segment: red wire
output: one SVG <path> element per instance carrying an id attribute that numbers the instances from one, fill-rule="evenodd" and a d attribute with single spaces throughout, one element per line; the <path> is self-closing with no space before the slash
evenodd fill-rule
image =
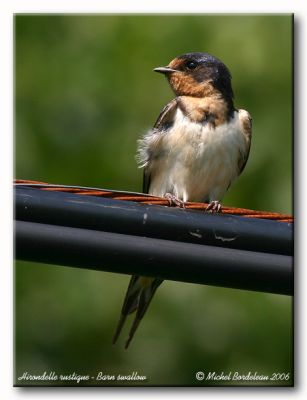
<path id="1" fill-rule="evenodd" d="M 43 182 L 28 180 L 17 179 L 13 181 L 17 184 L 36 185 L 50 185 L 50 187 L 42 187 L 38 186 L 37 189 L 41 190 L 74 193 L 79 195 L 105 197 L 112 198 L 118 200 L 130 201 L 156 205 L 170 206 L 170 202 L 166 199 L 139 193 L 125 193 L 118 191 L 99 189 L 67 187 L 58 185 L 56 187 Z M 257 218 L 275 220 L 281 222 L 294 223 L 294 218 L 290 215 L 272 212 L 251 210 L 247 209 L 223 206 L 222 209 L 222 214 L 235 215 L 250 218 Z M 189 202 L 185 203 L 185 209 L 198 210 L 205 210 L 208 204 L 206 203 Z"/>

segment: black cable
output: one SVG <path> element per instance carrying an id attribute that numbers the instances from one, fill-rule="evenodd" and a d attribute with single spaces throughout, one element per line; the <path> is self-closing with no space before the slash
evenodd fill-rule
<path id="1" fill-rule="evenodd" d="M 15 209 L 16 219 L 26 221 L 60 225 L 133 235 L 164 239 L 169 240 L 229 248 L 286 255 L 293 255 L 293 224 L 290 223 L 228 215 L 212 215 L 202 211 L 186 210 L 176 208 L 141 204 L 133 202 L 59 192 L 54 192 L 28 188 L 16 187 L 15 192 Z"/>
<path id="2" fill-rule="evenodd" d="M 256 252 L 232 249 L 167 240 L 69 227 L 21 221 L 16 221 L 15 229 L 16 239 L 16 258 L 22 260 L 77 267 L 128 274 L 135 274 L 179 281 L 190 282 L 234 288 L 290 295 L 293 293 L 292 257 L 283 255 Z"/>

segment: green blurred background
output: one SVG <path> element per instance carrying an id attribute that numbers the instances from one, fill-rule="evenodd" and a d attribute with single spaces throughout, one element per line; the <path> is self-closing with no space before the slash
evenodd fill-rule
<path id="1" fill-rule="evenodd" d="M 15 178 L 39 180 L 45 182 L 139 191 L 142 186 L 142 173 L 135 164 L 136 141 L 154 122 L 160 110 L 173 96 L 165 78 L 152 72 L 154 67 L 166 65 L 173 57 L 186 52 L 205 51 L 219 57 L 232 71 L 236 107 L 248 109 L 253 118 L 253 137 L 250 158 L 245 171 L 224 198 L 224 205 L 292 213 L 292 15 L 15 15 Z M 90 374 L 128 374 L 134 371 L 147 376 L 149 385 L 182 385 L 209 384 L 195 380 L 196 371 L 207 371 L 269 374 L 273 372 L 292 372 L 292 301 L 290 297 L 164 281 L 128 351 L 124 350 L 125 329 L 121 340 L 114 348 L 111 343 L 129 276 L 22 262 L 17 262 L 15 272 L 15 370 L 17 377 L 26 371 L 33 375 L 46 372 Z M 289 384 L 288 380 L 269 384 Z M 99 385 L 108 382 L 90 382 Z"/>

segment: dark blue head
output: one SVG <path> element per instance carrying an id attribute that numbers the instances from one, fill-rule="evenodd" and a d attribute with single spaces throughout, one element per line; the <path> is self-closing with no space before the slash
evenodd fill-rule
<path id="1" fill-rule="evenodd" d="M 232 108 L 233 106 L 232 100 L 233 98 L 233 93 L 231 83 L 231 75 L 226 65 L 217 58 L 207 53 L 193 52 L 181 55 L 172 60 L 167 67 L 156 68 L 155 71 L 166 74 L 173 89 L 177 95 L 184 95 L 200 97 L 209 95 L 213 91 L 219 92 Z"/>

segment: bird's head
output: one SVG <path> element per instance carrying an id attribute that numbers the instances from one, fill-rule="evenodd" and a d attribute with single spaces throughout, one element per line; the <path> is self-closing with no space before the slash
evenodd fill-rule
<path id="1" fill-rule="evenodd" d="M 162 73 L 168 78 L 171 87 L 177 96 L 183 96 L 204 97 L 218 94 L 232 103 L 233 93 L 231 83 L 231 75 L 227 67 L 218 59 L 210 54 L 197 52 L 183 54 L 177 57 L 173 60 L 165 67 L 159 67 L 154 69 L 154 71 Z"/>

